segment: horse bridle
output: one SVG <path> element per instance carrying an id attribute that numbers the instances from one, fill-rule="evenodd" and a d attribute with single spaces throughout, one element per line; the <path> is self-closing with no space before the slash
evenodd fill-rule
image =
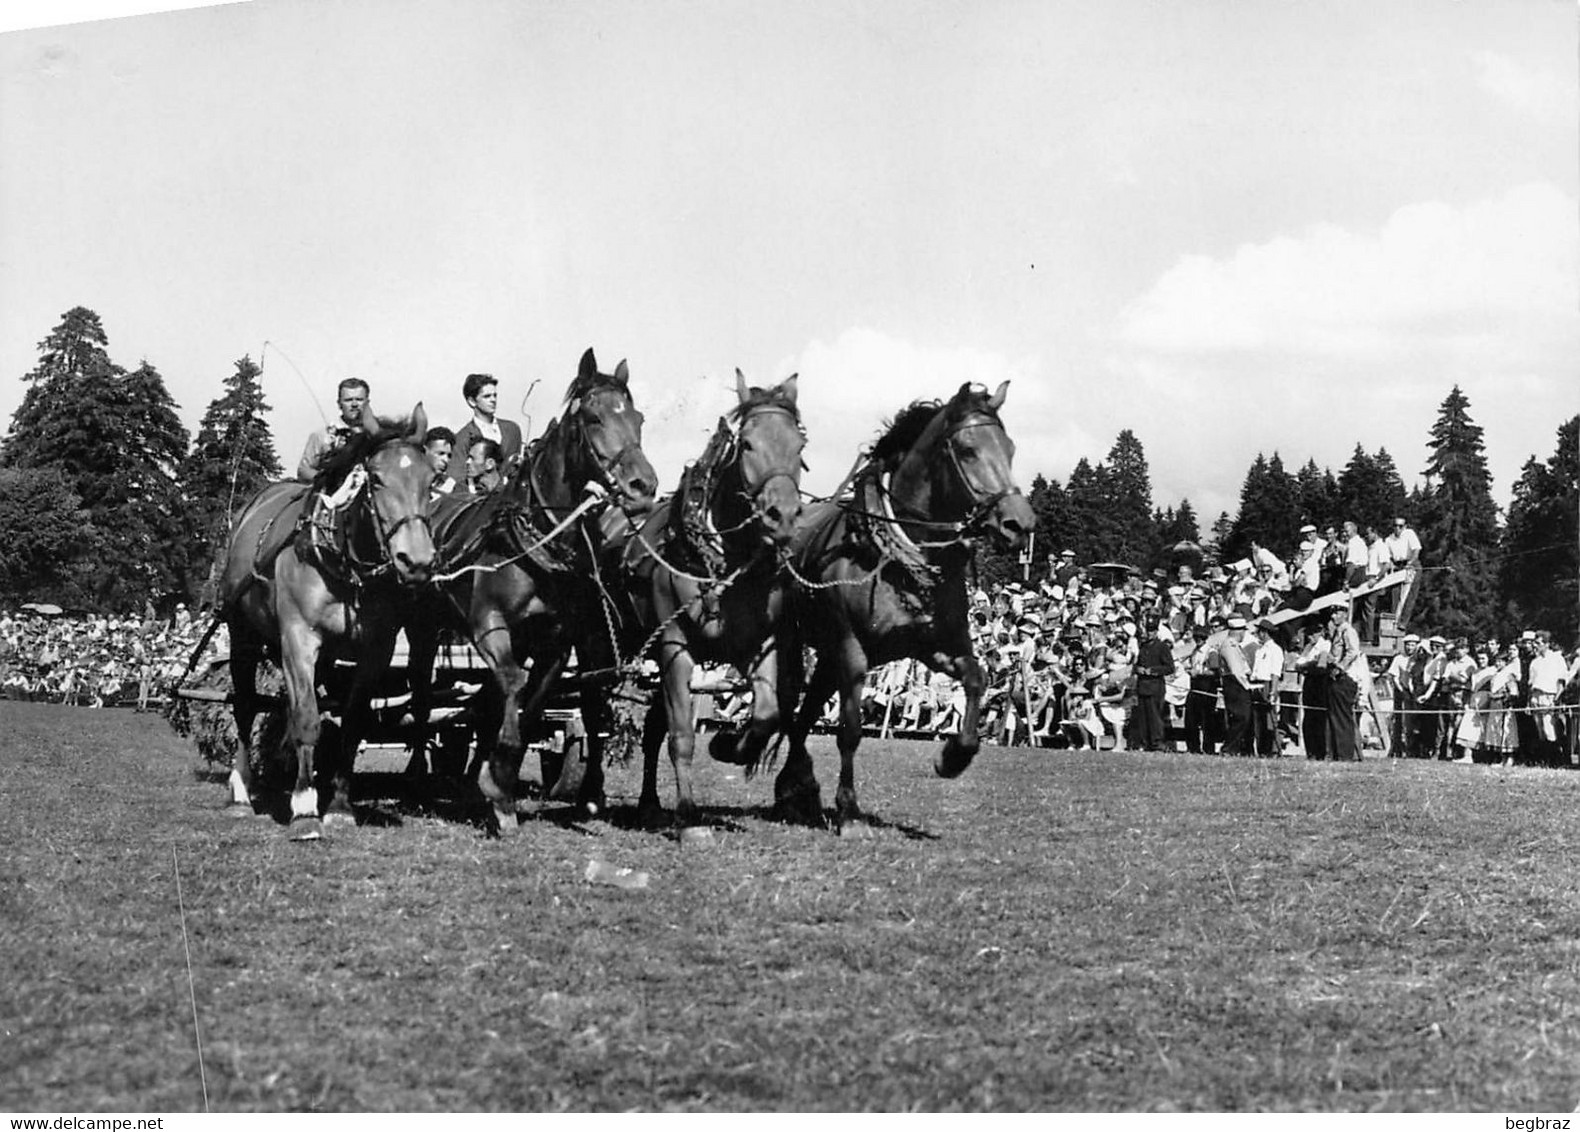
<path id="1" fill-rule="evenodd" d="M 968 540 L 980 534 L 987 518 L 1005 498 L 1021 495 L 1021 490 L 1017 485 L 1003 490 L 981 489 L 973 480 L 960 458 L 954 440 L 959 435 L 972 429 L 993 428 L 1003 433 L 1003 426 L 996 416 L 979 409 L 973 411 L 962 423 L 946 432 L 942 439 L 951 466 L 960 485 L 971 497 L 972 507 L 965 518 L 947 523 L 931 524 L 955 530 L 959 540 Z M 972 417 L 987 418 L 977 420 Z"/>
<path id="2" fill-rule="evenodd" d="M 755 485 L 748 483 L 741 469 L 741 438 L 747 421 L 760 414 L 772 412 L 788 417 L 804 440 L 805 430 L 797 413 L 789 407 L 777 403 L 767 402 L 752 407 L 745 412 L 732 435 L 730 446 L 721 462 L 721 466 L 734 466 L 741 481 L 739 495 L 750 511 L 750 518 L 740 526 L 753 521 L 764 522 L 767 518 L 764 510 L 763 495 L 770 483 L 781 478 L 789 480 L 794 493 L 799 494 L 799 471 L 803 465 L 798 451 L 794 469 L 788 471 L 782 468 L 773 468 Z"/>
<path id="3" fill-rule="evenodd" d="M 370 564 L 359 558 L 355 548 L 355 540 L 347 539 L 347 558 L 353 565 L 363 569 L 372 578 L 383 572 L 394 568 L 394 555 L 390 545 L 393 539 L 407 523 L 421 522 L 432 542 L 433 532 L 430 515 L 423 513 L 404 514 L 392 524 L 387 524 L 382 513 L 373 500 L 374 475 L 371 466 L 372 459 L 388 445 L 381 445 L 363 459 L 364 482 L 357 494 L 361 504 L 371 515 L 376 537 L 383 552 L 383 561 Z M 426 459 L 426 455 L 418 448 L 417 459 Z M 395 442 L 408 443 L 403 437 Z"/>

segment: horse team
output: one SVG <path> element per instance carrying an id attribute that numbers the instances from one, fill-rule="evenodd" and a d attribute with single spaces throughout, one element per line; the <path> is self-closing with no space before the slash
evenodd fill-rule
<path id="1" fill-rule="evenodd" d="M 601 745 L 613 719 L 608 697 L 595 686 L 646 657 L 656 662 L 660 679 L 640 729 L 644 771 L 638 811 L 647 825 L 666 821 L 657 789 L 659 747 L 668 741 L 681 830 L 705 830 L 693 791 L 691 679 L 694 663 L 730 663 L 750 683 L 753 705 L 744 728 L 712 737 L 712 757 L 755 767 L 782 733 L 789 750 L 775 782 L 775 812 L 785 819 L 821 825 L 826 815 L 805 739 L 829 698 L 838 693 L 841 767 L 833 817 L 837 827 L 860 818 L 852 765 L 861 736 L 861 688 L 870 667 L 913 657 L 961 681 L 967 702 L 961 726 L 935 757 L 937 774 L 958 776 L 977 752 L 983 674 L 968 633 L 966 575 L 979 540 L 1010 550 L 1024 544 L 1036 521 L 1010 470 L 1014 450 L 1000 417 L 1008 383 L 991 392 L 966 384 L 945 401 L 919 401 L 901 409 L 831 498 L 808 504 L 800 485 L 804 439 L 795 375 L 771 388 L 751 387 L 737 370 L 736 402 L 669 497 L 659 500 L 624 362 L 604 375 L 589 348 L 556 416 L 499 488 L 482 496 L 435 495 L 421 443 L 427 420 L 420 403 L 409 420 L 391 424 L 365 413 L 361 431 L 326 460 L 312 484 L 270 484 L 244 508 L 228 546 L 219 604 L 231 638 L 234 712 L 240 744 L 231 776 L 231 801 L 238 814 L 254 812 L 253 724 L 265 702 L 255 691 L 258 664 L 273 660 L 283 671 L 288 706 L 282 757 L 295 766 L 288 831 L 293 840 L 318 839 L 327 823 L 350 820 L 351 764 L 369 721 L 371 697 L 403 629 L 409 640 L 415 751 L 425 749 L 433 662 L 442 633 L 457 632 L 472 640 L 489 669 L 478 711 L 479 785 L 499 834 L 515 829 L 524 726 L 542 710 L 575 652 L 589 747 L 577 803 L 592 813 L 604 807 Z M 323 666 L 336 657 L 357 662 L 337 730 L 322 735 L 317 691 Z"/>

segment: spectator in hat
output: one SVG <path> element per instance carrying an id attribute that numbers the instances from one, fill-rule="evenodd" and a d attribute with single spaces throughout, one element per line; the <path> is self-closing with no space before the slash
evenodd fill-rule
<path id="1" fill-rule="evenodd" d="M 1419 561 L 1422 550 L 1422 545 L 1418 536 L 1403 517 L 1395 517 L 1393 524 L 1393 532 L 1384 540 L 1395 570 L 1405 570 L 1408 581 L 1394 592 L 1397 596 L 1393 609 L 1397 622 L 1402 626 L 1407 623 L 1418 591 L 1420 578 Z"/>
<path id="2" fill-rule="evenodd" d="M 1382 677 L 1392 705 L 1390 716 L 1390 757 L 1406 757 L 1412 732 L 1411 715 L 1414 703 L 1410 693 L 1410 668 L 1420 643 L 1419 634 L 1408 633 L 1403 636 L 1400 650 L 1391 660 Z"/>
<path id="3" fill-rule="evenodd" d="M 1264 618 L 1256 622 L 1257 648 L 1249 669 L 1252 712 L 1252 733 L 1254 753 L 1261 757 L 1276 757 L 1281 753 L 1278 735 L 1278 689 L 1283 673 L 1285 654 L 1272 623 Z"/>
<path id="4" fill-rule="evenodd" d="M 1076 564 L 1074 551 L 1070 549 L 1060 551 L 1058 561 L 1053 576 L 1056 583 L 1068 589 L 1072 579 L 1076 577 L 1079 569 Z"/>
<path id="5" fill-rule="evenodd" d="M 1136 679 L 1136 706 L 1132 716 L 1132 745 L 1143 751 L 1164 750 L 1167 730 L 1166 679 L 1174 673 L 1175 665 L 1172 650 L 1158 635 L 1158 622 L 1148 619 L 1146 639 L 1139 645 L 1134 667 Z"/>
<path id="6" fill-rule="evenodd" d="M 1320 560 L 1316 543 L 1310 538 L 1304 538 L 1298 546 L 1291 574 L 1291 587 L 1285 603 L 1285 607 L 1297 610 L 1306 610 L 1314 599 L 1320 584 Z"/>
<path id="7" fill-rule="evenodd" d="M 1218 650 L 1221 659 L 1222 691 L 1228 721 L 1223 751 L 1225 755 L 1248 756 L 1254 753 L 1251 734 L 1251 683 L 1250 668 L 1245 653 L 1245 636 L 1247 625 L 1245 618 L 1237 614 L 1227 619 L 1227 636 Z"/>
<path id="8" fill-rule="evenodd" d="M 1366 658 L 1346 607 L 1338 606 L 1332 611 L 1329 621 L 1331 649 L 1328 659 L 1329 681 L 1327 708 L 1327 752 L 1330 759 L 1337 761 L 1356 761 L 1360 758 L 1357 744 L 1355 708 L 1359 684 L 1367 678 Z"/>
<path id="9" fill-rule="evenodd" d="M 1205 623 L 1192 626 L 1193 647 L 1186 661 L 1189 687 L 1183 713 L 1186 748 L 1191 753 L 1214 754 L 1222 736 L 1221 720 L 1217 708 L 1219 693 L 1219 661 L 1217 648 L 1223 634 L 1215 641 Z"/>

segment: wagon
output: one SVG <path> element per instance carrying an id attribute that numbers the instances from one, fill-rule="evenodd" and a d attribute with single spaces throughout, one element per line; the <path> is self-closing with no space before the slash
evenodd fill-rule
<path id="1" fill-rule="evenodd" d="M 436 773 L 459 778 L 467 773 L 480 708 L 479 697 L 490 674 L 482 657 L 468 641 L 447 641 L 441 644 L 434 665 L 430 720 L 430 769 Z M 529 752 L 536 751 L 540 759 L 545 798 L 572 798 L 579 785 L 585 754 L 585 730 L 579 703 L 583 690 L 573 670 L 561 679 L 550 705 L 524 734 Z M 404 633 L 399 636 L 389 666 L 373 692 L 364 747 L 410 749 L 412 738 L 411 692 L 408 672 L 409 650 Z M 211 660 L 205 670 L 174 691 L 180 700 L 229 706 L 233 699 L 226 655 Z M 326 724 L 338 725 L 355 664 L 347 658 L 321 669 L 320 706 Z M 261 697 L 270 703 L 254 726 L 260 752 L 271 748 L 264 736 L 283 734 L 284 695 L 265 691 L 271 682 L 260 680 Z M 231 753 L 214 751 L 210 758 Z"/>

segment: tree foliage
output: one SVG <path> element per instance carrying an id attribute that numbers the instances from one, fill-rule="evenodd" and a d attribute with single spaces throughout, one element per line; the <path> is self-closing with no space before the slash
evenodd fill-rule
<path id="1" fill-rule="evenodd" d="M 127 610 L 183 592 L 189 539 L 184 502 L 177 483 L 177 471 L 185 457 L 189 437 L 160 374 L 148 361 L 129 373 L 109 360 L 103 328 L 94 311 L 74 307 L 41 344 L 39 365 L 23 379 L 29 387 L 13 419 L 0 460 L 6 467 L 34 471 L 53 469 L 66 481 L 87 517 L 83 548 L 63 566 L 82 593 L 83 603 L 104 610 Z"/>
<path id="2" fill-rule="evenodd" d="M 1431 452 L 1425 472 L 1429 482 L 1416 517 L 1425 568 L 1416 619 L 1421 629 L 1446 635 L 1487 636 L 1495 630 L 1497 617 L 1495 557 L 1498 543 L 1497 509 L 1491 495 L 1491 479 L 1486 462 L 1481 429 L 1469 416 L 1469 401 L 1456 384 L 1441 405 L 1428 445 Z"/>
<path id="3" fill-rule="evenodd" d="M 1549 628 L 1561 641 L 1574 642 L 1580 625 L 1580 513 L 1580 415 L 1559 426 L 1555 451 L 1544 464 L 1529 458 L 1515 487 L 1508 515 L 1498 573 L 1499 590 L 1506 612 L 1508 629 Z"/>
<path id="4" fill-rule="evenodd" d="M 0 593 L 11 599 L 55 602 L 69 608 L 87 605 L 91 595 L 82 591 L 72 566 L 93 543 L 94 533 L 89 519 L 65 474 L 57 467 L 37 469 L 0 468 L 0 529 L 8 533 L 0 543 Z"/>
<path id="5" fill-rule="evenodd" d="M 282 471 L 266 415 L 269 410 L 261 385 L 261 370 L 247 355 L 236 361 L 234 371 L 223 380 L 223 393 L 208 405 L 190 453 L 179 473 L 195 537 L 191 561 L 194 575 L 188 582 L 189 594 L 198 597 L 217 555 L 225 548 L 236 511 L 262 487 L 281 478 Z"/>

